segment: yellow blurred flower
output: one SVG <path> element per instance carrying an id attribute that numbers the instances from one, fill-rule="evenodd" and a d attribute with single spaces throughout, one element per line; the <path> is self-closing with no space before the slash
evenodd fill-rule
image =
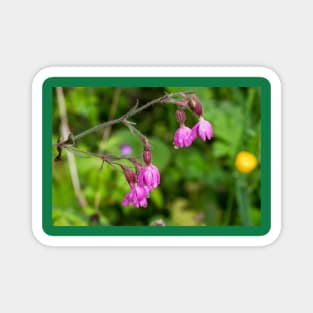
<path id="1" fill-rule="evenodd" d="M 243 173 L 248 173 L 255 169 L 258 164 L 258 162 L 255 155 L 249 152 L 245 151 L 242 151 L 237 154 L 235 162 L 235 165 L 238 170 L 239 171 Z"/>

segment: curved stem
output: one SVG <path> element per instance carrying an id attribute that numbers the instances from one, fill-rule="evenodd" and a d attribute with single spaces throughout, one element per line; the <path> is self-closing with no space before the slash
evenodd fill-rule
<path id="1" fill-rule="evenodd" d="M 116 156 L 111 154 L 104 154 L 91 152 L 79 149 L 70 145 L 65 145 L 61 147 L 63 148 L 69 152 L 70 152 L 79 156 L 86 157 L 94 157 L 106 162 L 111 163 L 115 161 L 116 160 L 128 160 L 128 158 L 120 156 Z"/>
<path id="2" fill-rule="evenodd" d="M 138 108 L 138 105 L 136 105 L 132 108 L 124 115 L 119 118 L 99 124 L 78 134 L 73 136 L 73 138 L 75 142 L 79 140 L 89 134 L 100 130 L 103 128 L 117 124 L 122 122 L 135 115 L 153 105 L 157 103 L 163 103 L 170 102 L 172 101 L 167 101 L 182 95 L 181 91 L 176 93 L 168 94 L 166 95 L 153 100 Z M 194 93 L 192 91 L 182 93 L 185 95 Z"/>

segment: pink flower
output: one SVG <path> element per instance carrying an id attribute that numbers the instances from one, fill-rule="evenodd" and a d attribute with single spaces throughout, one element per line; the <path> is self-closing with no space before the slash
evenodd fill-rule
<path id="1" fill-rule="evenodd" d="M 176 131 L 174 135 L 174 145 L 177 147 L 187 147 L 191 145 L 192 143 L 192 141 L 190 137 L 191 133 L 191 129 L 190 128 L 185 126 L 185 112 L 181 110 L 177 110 L 176 112 L 176 116 L 177 120 L 180 124 L 180 126 Z"/>
<path id="2" fill-rule="evenodd" d="M 192 130 L 188 127 L 184 125 L 181 125 L 176 131 L 174 135 L 174 145 L 177 147 L 188 147 L 192 144 L 192 140 L 191 135 Z"/>
<path id="3" fill-rule="evenodd" d="M 133 184 L 131 189 L 126 195 L 123 200 L 122 203 L 123 206 L 128 206 L 129 204 L 133 204 L 136 208 L 143 207 L 147 207 L 147 202 L 148 192 L 147 188 L 143 186 L 138 186 L 137 184 Z"/>
<path id="4" fill-rule="evenodd" d="M 150 192 L 160 184 L 160 173 L 158 169 L 155 165 L 151 164 L 144 167 L 142 167 L 139 173 L 138 178 L 138 182 L 139 186 L 145 186 L 147 187 L 149 192 Z"/>
<path id="5" fill-rule="evenodd" d="M 213 136 L 213 129 L 212 125 L 201 116 L 199 119 L 199 121 L 192 129 L 191 135 L 191 139 L 192 141 L 196 139 L 197 135 L 199 137 L 204 141 L 207 139 L 210 140 Z"/>
<path id="6" fill-rule="evenodd" d="M 123 156 L 127 156 L 132 154 L 132 148 L 131 146 L 127 144 L 123 144 L 122 146 L 121 144 L 121 155 Z"/>

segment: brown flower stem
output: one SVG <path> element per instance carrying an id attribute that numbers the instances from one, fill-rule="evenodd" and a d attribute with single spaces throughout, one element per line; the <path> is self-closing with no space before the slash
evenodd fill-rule
<path id="1" fill-rule="evenodd" d="M 119 118 L 102 123 L 84 131 L 78 134 L 73 136 L 74 142 L 76 142 L 87 135 L 91 133 L 96 132 L 106 127 L 107 127 L 120 123 L 137 114 L 151 106 L 157 103 L 164 103 L 171 102 L 172 99 L 176 97 L 181 97 L 182 93 L 178 91 L 178 93 L 167 94 L 167 95 L 160 97 L 149 102 L 139 107 L 136 105 L 132 108 L 124 115 Z M 193 92 L 189 91 L 191 92 L 185 92 L 183 93 L 184 95 L 188 94 L 192 94 Z"/>

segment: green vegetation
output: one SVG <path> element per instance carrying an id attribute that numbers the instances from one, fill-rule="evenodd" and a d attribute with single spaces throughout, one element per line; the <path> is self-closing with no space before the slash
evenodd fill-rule
<path id="1" fill-rule="evenodd" d="M 68 124 L 70 131 L 75 135 L 100 123 L 120 117 L 133 107 L 138 100 L 140 105 L 169 93 L 193 90 L 203 104 L 204 118 L 213 125 L 214 135 L 213 140 L 204 142 L 197 138 L 189 148 L 174 149 L 173 138 L 175 131 L 179 126 L 175 116 L 176 104 L 158 103 L 128 119 L 136 124 L 137 129 L 148 137 L 152 146 L 153 163 L 158 167 L 161 173 L 161 183 L 151 194 L 147 208 L 124 207 L 120 204 L 130 188 L 119 166 L 112 166 L 107 163 L 102 164 L 101 160 L 81 153 L 74 156 L 74 165 L 77 170 L 79 185 L 75 190 L 73 186 L 73 174 L 70 170 L 69 152 L 63 150 L 61 162 L 53 162 L 53 225 L 72 225 L 77 226 L 104 225 L 154 225 L 160 219 L 167 225 L 260 225 L 260 164 L 249 173 L 241 173 L 235 166 L 236 155 L 241 151 L 247 151 L 255 155 L 260 163 L 260 92 L 258 88 L 169 88 L 93 88 L 78 87 L 63 89 Z M 117 124 L 86 136 L 77 143 L 77 149 L 98 153 L 120 155 L 122 145 L 127 143 L 132 149 L 132 156 L 142 158 L 142 144 L 140 139 L 123 124 Z M 61 137 L 62 122 L 59 104 L 60 99 L 55 91 L 53 107 L 53 145 Z M 186 112 L 186 125 L 192 127 L 198 120 L 190 112 Z M 57 154 L 57 148 L 53 148 L 53 160 Z"/>

